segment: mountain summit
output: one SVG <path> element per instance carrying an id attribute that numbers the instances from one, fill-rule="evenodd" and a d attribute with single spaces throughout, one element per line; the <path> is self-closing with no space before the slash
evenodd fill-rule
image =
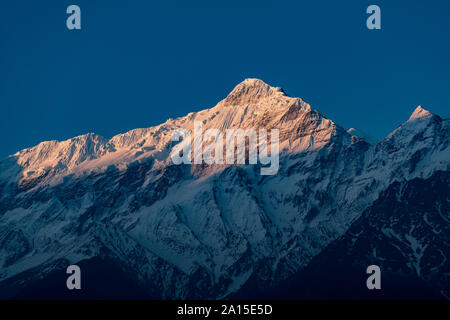
<path id="1" fill-rule="evenodd" d="M 261 80 L 257 79 L 245 79 L 243 82 L 239 83 L 225 99 L 226 103 L 238 105 L 246 104 L 254 102 L 257 102 L 261 99 L 263 99 L 273 95 L 278 96 L 283 96 L 284 92 L 281 88 L 277 87 L 272 87 L 267 84 Z"/>
<path id="2" fill-rule="evenodd" d="M 418 106 L 414 111 L 410 117 L 409 120 L 413 120 L 417 119 L 424 118 L 432 117 L 433 115 L 431 112 L 423 108 L 421 107 L 423 106 Z"/>

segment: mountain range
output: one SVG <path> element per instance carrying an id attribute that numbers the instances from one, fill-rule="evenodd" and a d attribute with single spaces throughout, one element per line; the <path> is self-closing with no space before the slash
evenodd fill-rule
<path id="1" fill-rule="evenodd" d="M 296 298 L 372 298 L 433 297 L 448 299 L 450 295 L 449 169 L 450 165 L 450 122 L 418 106 L 406 121 L 378 143 L 351 130 L 346 130 L 314 109 L 302 99 L 290 97 L 280 88 L 270 86 L 258 79 L 246 79 L 235 87 L 228 96 L 212 108 L 190 114 L 153 127 L 133 130 L 107 139 L 91 133 L 63 141 L 46 141 L 10 156 L 0 162 L 0 298 L 111 298 L 208 299 L 273 297 Z M 170 154 L 174 144 L 171 138 L 176 129 L 193 130 L 195 121 L 200 121 L 205 129 L 279 129 L 279 172 L 274 175 L 260 175 L 260 165 L 172 164 Z M 77 263 L 83 271 L 83 289 L 79 292 L 66 290 L 66 267 Z M 384 287 L 376 292 L 367 292 L 365 268 L 371 264 L 380 265 Z"/>

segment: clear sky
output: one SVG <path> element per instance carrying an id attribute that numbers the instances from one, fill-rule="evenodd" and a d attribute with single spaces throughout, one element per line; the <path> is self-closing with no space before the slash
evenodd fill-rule
<path id="1" fill-rule="evenodd" d="M 446 0 L 300 1 L 250 1 L 218 0 L 200 1 L 88 0 L 58 0 L 26 1 L 0 1 L 0 110 L 1 158 L 45 140 L 61 140 L 90 132 L 109 137 L 137 127 L 148 127 L 185 114 L 213 106 L 245 78 L 259 78 L 271 85 L 283 87 L 288 95 L 301 97 L 322 113 L 344 127 L 356 127 L 377 138 L 383 137 L 408 118 L 418 104 L 447 119 L 450 115 L 450 2 Z M 66 7 L 71 4 L 80 5 L 82 14 L 82 31 L 69 31 L 66 27 Z M 371 3 L 381 7 L 382 30 L 366 29 L 366 9 Z"/>

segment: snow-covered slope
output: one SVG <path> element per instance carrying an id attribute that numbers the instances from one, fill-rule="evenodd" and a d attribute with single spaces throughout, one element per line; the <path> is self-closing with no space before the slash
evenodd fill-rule
<path id="1" fill-rule="evenodd" d="M 329 243 L 345 232 L 353 221 L 394 181 L 428 177 L 438 170 L 449 170 L 449 122 L 419 107 L 404 124 L 375 146 L 371 146 L 314 110 L 301 99 L 289 97 L 279 88 L 272 87 L 257 79 L 247 79 L 236 86 L 230 94 L 215 107 L 174 119 L 155 127 L 133 130 L 107 140 L 94 134 L 90 134 L 63 141 L 44 142 L 35 147 L 23 150 L 0 162 L 0 282 L 22 279 L 26 271 L 35 270 L 36 277 L 42 277 L 63 264 L 107 256 L 126 268 L 146 290 L 164 298 L 224 298 L 241 287 L 250 279 L 256 279 L 269 285 L 280 282 L 303 267 Z M 205 129 L 278 129 L 280 133 L 280 168 L 276 176 L 259 175 L 259 165 L 172 165 L 169 154 L 174 145 L 171 139 L 172 133 L 179 128 L 193 130 L 194 121 L 200 121 Z"/>
<path id="2" fill-rule="evenodd" d="M 308 266 L 291 277 L 269 293 L 260 290 L 259 294 L 274 298 L 307 299 L 450 299 L 450 293 L 450 227 L 449 223 L 450 205 L 448 198 L 450 191 L 450 173 L 446 171 L 438 171 L 426 179 L 417 178 L 407 181 L 398 181 L 389 186 L 380 196 L 352 225 L 340 238 L 333 242 L 312 259 Z M 381 290 L 367 290 L 365 285 L 367 277 L 366 268 L 371 265 L 378 265 L 381 269 Z"/>

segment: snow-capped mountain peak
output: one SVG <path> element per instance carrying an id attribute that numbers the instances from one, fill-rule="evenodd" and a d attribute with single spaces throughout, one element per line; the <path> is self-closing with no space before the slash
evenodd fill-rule
<path id="1" fill-rule="evenodd" d="M 421 106 L 419 105 L 414 111 L 411 116 L 410 115 L 409 121 L 424 118 L 428 118 L 433 116 L 433 113 L 425 109 Z"/>
<path id="2" fill-rule="evenodd" d="M 263 81 L 259 79 L 253 78 L 248 78 L 241 82 L 231 91 L 229 95 L 238 95 L 242 96 L 243 95 L 261 97 L 267 96 L 273 94 L 284 94 L 283 88 L 277 87 L 273 87 L 269 85 Z"/>
<path id="3" fill-rule="evenodd" d="M 253 103 L 257 102 L 272 96 L 285 96 L 283 89 L 279 87 L 273 87 L 267 84 L 263 81 L 259 79 L 249 78 L 243 81 L 236 86 L 230 93 L 223 102 L 224 105 L 240 105 L 245 106 L 246 104 Z"/>
<path id="4" fill-rule="evenodd" d="M 176 119 L 170 119 L 161 125 L 142 129 L 135 129 L 123 134 L 119 134 L 108 140 L 98 135 L 91 133 L 63 141 L 51 141 L 43 142 L 34 147 L 22 150 L 12 156 L 21 173 L 12 180 L 30 186 L 38 183 L 46 183 L 57 176 L 56 183 L 59 183 L 64 176 L 74 173 L 81 175 L 94 171 L 101 172 L 112 166 L 125 168 L 131 163 L 148 159 L 154 159 L 163 165 L 169 164 L 169 152 L 172 145 L 171 136 L 175 129 L 182 128 L 192 132 L 195 121 L 201 122 L 204 130 L 212 128 L 224 132 L 229 129 L 278 129 L 280 133 L 280 149 L 296 153 L 308 150 L 317 150 L 323 147 L 334 137 L 339 136 L 342 143 L 349 144 L 350 140 L 341 128 L 332 121 L 311 108 L 308 104 L 301 99 L 287 96 L 281 88 L 273 87 L 258 79 L 245 79 L 234 88 L 227 97 L 218 103 L 215 107 L 192 113 Z"/>

